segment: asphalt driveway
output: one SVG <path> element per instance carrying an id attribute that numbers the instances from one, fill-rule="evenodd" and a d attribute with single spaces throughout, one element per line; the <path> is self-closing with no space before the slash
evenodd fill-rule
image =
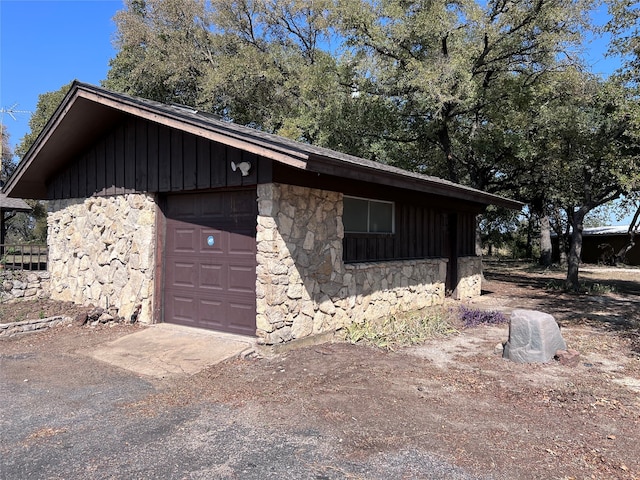
<path id="1" fill-rule="evenodd" d="M 340 438 L 319 428 L 280 426 L 273 422 L 263 424 L 242 405 L 231 406 L 205 398 L 184 403 L 172 400 L 171 390 L 188 388 L 189 382 L 172 377 L 163 379 L 138 374 L 93 358 L 90 353 L 119 335 L 115 330 L 92 336 L 90 342 L 76 339 L 68 332 L 34 334 L 30 340 L 0 341 L 0 479 L 89 479 L 116 478 L 139 479 L 211 479 L 215 478 L 244 479 L 332 479 L 347 478 L 380 479 L 399 478 L 466 479 L 477 478 L 427 453 L 410 450 L 377 453 L 363 458 L 354 458 L 343 455 Z M 165 392 L 165 400 L 147 409 L 140 407 L 151 397 Z"/>

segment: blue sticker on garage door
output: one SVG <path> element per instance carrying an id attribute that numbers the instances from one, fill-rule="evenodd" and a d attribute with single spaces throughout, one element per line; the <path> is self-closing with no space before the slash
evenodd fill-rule
<path id="1" fill-rule="evenodd" d="M 213 246 L 215 242 L 214 237 L 215 236 L 212 235 L 208 236 L 207 241 L 208 246 Z"/>

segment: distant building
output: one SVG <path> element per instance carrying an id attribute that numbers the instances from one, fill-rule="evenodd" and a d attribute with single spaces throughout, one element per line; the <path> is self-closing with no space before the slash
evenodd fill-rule
<path id="1" fill-rule="evenodd" d="M 606 257 L 617 254 L 626 244 L 629 238 L 628 232 L 629 226 L 625 226 L 606 226 L 600 227 L 584 228 L 583 233 L 582 262 L 591 264 L 606 263 Z M 626 255 L 626 263 L 630 265 L 640 265 L 640 245 L 635 245 Z M 555 234 L 553 238 L 554 256 L 554 260 L 559 260 L 558 240 Z M 636 243 L 640 242 L 640 234 L 637 234 Z"/>

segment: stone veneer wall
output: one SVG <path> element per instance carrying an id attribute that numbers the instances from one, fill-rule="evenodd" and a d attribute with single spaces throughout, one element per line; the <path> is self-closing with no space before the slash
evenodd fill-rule
<path id="1" fill-rule="evenodd" d="M 482 281 L 482 257 L 477 256 L 458 257 L 458 273 L 457 286 L 454 293 L 454 298 L 461 300 L 476 297 L 481 295 Z"/>
<path id="2" fill-rule="evenodd" d="M 335 330 L 351 323 L 443 303 L 445 291 L 446 259 L 432 259 L 355 264 L 345 265 L 342 259 L 342 243 L 344 235 L 342 220 L 343 196 L 339 193 L 282 184 L 263 184 L 258 186 L 257 270 L 257 331 L 259 343 L 275 344 Z"/>
<path id="3" fill-rule="evenodd" d="M 118 315 L 128 320 L 139 307 L 138 321 L 149 323 L 152 319 L 152 305 L 156 216 L 156 204 L 153 194 L 126 194 L 114 196 L 49 201 L 48 226 L 50 293 L 52 299 L 72 302 L 84 305 L 92 304 L 103 308 L 118 307 Z"/>
<path id="4" fill-rule="evenodd" d="M 0 301 L 6 301 L 29 300 L 40 299 L 49 297 L 49 287 L 50 273 L 46 271 L 7 270 L 5 271 L 0 271 L 0 281 L 2 288 L 0 291 Z"/>

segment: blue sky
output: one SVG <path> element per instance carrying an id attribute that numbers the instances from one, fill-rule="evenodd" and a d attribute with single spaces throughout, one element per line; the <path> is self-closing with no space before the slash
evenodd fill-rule
<path id="1" fill-rule="evenodd" d="M 75 79 L 97 85 L 106 77 L 109 61 L 116 53 L 111 44 L 116 30 L 112 19 L 116 12 L 123 8 L 123 0 L 0 0 L 0 108 L 8 109 L 14 106 L 16 110 L 34 112 L 40 94 L 55 90 Z M 615 60 L 603 58 L 607 40 L 601 39 L 586 45 L 586 57 L 595 72 L 609 74 L 618 65 Z M 14 148 L 29 130 L 28 125 L 30 114 L 15 114 L 16 120 L 5 114 L 2 119 L 10 135 L 10 143 Z M 602 19 L 606 11 L 603 6 L 598 18 Z"/>
<path id="2" fill-rule="evenodd" d="M 75 79 L 97 85 L 106 77 L 109 61 L 116 53 L 112 43 L 116 29 L 112 19 L 116 12 L 124 7 L 122 0 L 0 0 L 0 108 L 8 109 L 15 106 L 15 110 L 35 112 L 39 95 L 59 88 Z M 593 72 L 608 75 L 618 66 L 618 60 L 605 58 L 606 39 L 597 39 L 585 45 L 585 56 Z M 31 114 L 15 114 L 16 121 L 5 113 L 1 118 L 10 135 L 10 145 L 14 148 L 29 130 L 28 123 Z M 603 6 L 595 16 L 598 23 L 604 23 L 607 11 Z"/>
<path id="3" fill-rule="evenodd" d="M 116 55 L 111 42 L 116 30 L 112 19 L 116 12 L 124 7 L 122 0 L 0 0 L 0 108 L 9 109 L 15 104 L 15 110 L 35 111 L 39 95 L 59 88 L 75 79 L 97 85 L 106 77 L 109 60 Z M 4 113 L 2 120 L 10 135 L 10 144 L 14 148 L 29 130 L 28 125 L 30 114 L 15 114 L 16 120 Z"/>

